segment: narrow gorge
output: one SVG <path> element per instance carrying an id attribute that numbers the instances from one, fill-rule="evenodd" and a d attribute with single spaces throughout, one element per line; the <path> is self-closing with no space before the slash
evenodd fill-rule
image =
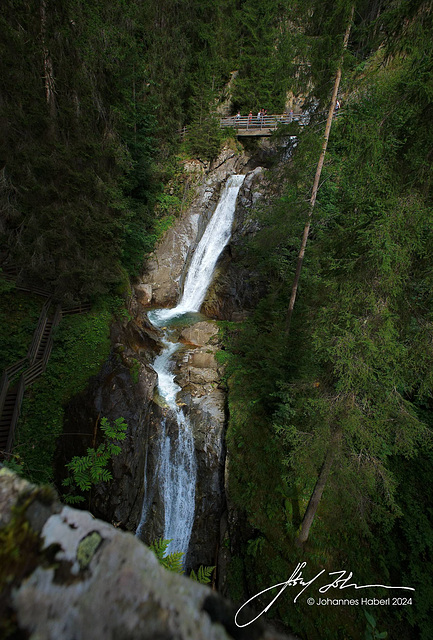
<path id="1" fill-rule="evenodd" d="M 74 399 L 69 408 L 65 433 L 72 433 L 91 425 L 100 412 L 111 420 L 123 415 L 128 424 L 128 430 L 121 454 L 113 459 L 114 482 L 97 486 L 92 495 L 92 511 L 98 516 L 132 532 L 148 544 L 161 537 L 173 540 L 167 551 L 183 551 L 186 568 L 195 568 L 201 564 L 216 565 L 220 538 L 220 520 L 225 507 L 225 460 L 226 398 L 221 383 L 223 369 L 215 356 L 220 348 L 217 321 L 242 319 L 255 294 L 247 276 L 235 263 L 236 249 L 255 228 L 251 210 L 259 198 L 264 170 L 259 166 L 250 171 L 251 159 L 226 149 L 206 172 L 193 162 L 185 167 L 196 194 L 191 205 L 167 232 L 150 258 L 142 281 L 136 285 L 130 321 L 116 324 L 112 330 L 113 351 L 101 373 L 91 384 L 85 394 Z M 68 436 L 64 436 L 61 447 L 68 447 Z"/>

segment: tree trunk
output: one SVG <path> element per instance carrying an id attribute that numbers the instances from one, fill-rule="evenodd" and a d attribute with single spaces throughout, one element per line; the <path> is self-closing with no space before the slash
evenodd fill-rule
<path id="1" fill-rule="evenodd" d="M 43 59 L 44 75 L 44 82 L 46 99 L 51 120 L 50 129 L 54 128 L 54 122 L 56 115 L 55 90 L 55 86 L 53 66 L 52 59 L 46 44 L 46 0 L 41 0 L 40 10 L 41 24 L 41 35 Z"/>
<path id="2" fill-rule="evenodd" d="M 336 451 L 340 443 L 342 434 L 339 428 L 333 435 L 331 442 L 327 451 L 314 488 L 302 521 L 300 530 L 295 542 L 297 546 L 302 547 L 308 538 L 310 529 L 317 511 L 335 456 Z"/>
<path id="3" fill-rule="evenodd" d="M 303 263 L 304 255 L 311 224 L 311 220 L 317 196 L 321 173 L 323 166 L 328 142 L 337 99 L 338 90 L 341 78 L 344 53 L 347 47 L 354 13 L 354 5 L 353 5 L 343 41 L 343 52 L 335 80 L 333 92 L 325 129 L 323 145 L 316 170 L 309 206 L 309 210 L 307 220 L 304 229 L 294 280 L 292 287 L 292 291 L 286 318 L 286 337 L 289 333 L 292 315 L 296 298 L 299 279 Z"/>

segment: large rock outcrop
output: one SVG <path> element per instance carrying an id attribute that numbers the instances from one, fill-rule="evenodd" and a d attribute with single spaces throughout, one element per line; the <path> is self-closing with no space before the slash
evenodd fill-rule
<path id="1" fill-rule="evenodd" d="M 214 356 L 220 347 L 217 340 L 218 328 L 215 322 L 201 322 L 181 332 L 180 339 L 188 343 L 177 358 L 177 382 L 181 387 L 179 397 L 189 418 L 193 431 L 197 464 L 197 476 L 194 524 L 191 537 L 188 559 L 192 566 L 203 564 L 215 565 L 219 538 L 220 517 L 225 506 L 224 473 L 225 448 L 224 444 L 226 417 L 225 412 L 226 396 L 220 385 L 223 369 Z"/>
<path id="2" fill-rule="evenodd" d="M 2 561 L 0 567 L 0 636 L 7 637 L 52 640 L 278 640 L 290 639 L 267 628 L 260 621 L 242 629 L 233 624 L 236 608 L 206 587 L 162 568 L 153 553 L 135 537 L 94 518 L 91 514 L 61 505 L 51 490 L 32 486 L 4 468 L 0 468 L 0 536 L 2 540 Z"/>

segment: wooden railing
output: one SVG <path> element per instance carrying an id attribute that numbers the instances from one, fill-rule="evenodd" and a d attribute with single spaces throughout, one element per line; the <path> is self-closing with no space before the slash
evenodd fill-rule
<path id="1" fill-rule="evenodd" d="M 234 128 L 238 131 L 238 135 L 248 135 L 248 133 L 256 135 L 270 135 L 270 132 L 276 130 L 279 125 L 286 125 L 294 122 L 298 122 L 302 125 L 309 123 L 310 118 L 309 114 L 303 113 L 285 113 L 283 114 L 275 114 L 257 117 L 257 114 L 250 116 L 235 116 L 225 117 L 220 119 L 220 127 L 223 128 L 229 127 Z M 188 134 L 188 127 L 184 126 L 178 132 L 182 142 Z"/>
<path id="2" fill-rule="evenodd" d="M 17 266 L 9 265 L 7 266 L 2 266 L 1 270 L 2 275 L 8 280 L 14 282 L 16 289 L 44 297 L 49 298 L 52 296 L 52 292 L 42 287 L 37 286 L 27 282 L 23 283 L 19 282 L 19 276 L 20 272 Z"/>
<path id="3" fill-rule="evenodd" d="M 24 372 L 24 379 L 26 387 L 30 386 L 45 370 L 52 350 L 54 337 L 54 331 L 60 322 L 62 315 L 60 304 L 56 309 L 53 319 L 48 328 L 46 323 L 44 327 L 47 330 L 46 341 L 42 355 L 33 362 L 29 369 Z M 40 345 L 41 340 L 39 342 Z"/>
<path id="4" fill-rule="evenodd" d="M 4 403 L 9 385 L 9 378 L 6 370 L 5 370 L 2 375 L 1 379 L 0 380 L 0 417 L 3 411 Z"/>
<path id="5" fill-rule="evenodd" d="M 14 410 L 9 429 L 9 434 L 7 443 L 6 448 L 6 453 L 10 453 L 12 449 L 15 437 L 15 433 L 17 424 L 21 409 L 21 407 L 25 389 L 25 385 L 24 376 L 22 375 L 18 384 L 17 396 L 16 397 Z"/>
<path id="6" fill-rule="evenodd" d="M 62 306 L 58 305 L 53 318 L 51 327 L 50 331 L 42 358 L 42 361 L 45 369 L 51 353 L 53 345 L 54 335 L 55 330 L 59 324 L 62 317 L 62 312 L 61 307 Z"/>
<path id="7" fill-rule="evenodd" d="M 6 368 L 4 370 L 8 377 L 9 381 L 11 381 L 14 376 L 25 367 L 28 363 L 28 358 L 29 357 L 25 356 L 11 365 Z"/>
<path id="8" fill-rule="evenodd" d="M 233 116 L 220 119 L 220 127 L 231 127 L 240 130 L 250 131 L 271 130 L 276 130 L 279 125 L 286 125 L 294 122 L 298 122 L 301 124 L 308 124 L 310 117 L 308 114 L 294 113 L 284 114 L 262 115 L 258 116 L 257 114 L 251 116 Z"/>
<path id="9" fill-rule="evenodd" d="M 45 328 L 47 320 L 48 312 L 49 307 L 51 303 L 49 298 L 44 304 L 41 311 L 39 318 L 37 327 L 33 335 L 32 342 L 29 349 L 27 356 L 30 364 L 33 364 L 37 354 L 39 347 Z"/>
<path id="10" fill-rule="evenodd" d="M 20 290 L 25 292 L 32 293 L 39 296 L 49 298 L 52 296 L 52 292 L 51 292 L 40 287 L 38 287 L 31 285 L 17 283 L 16 285 L 16 289 Z"/>
<path id="11" fill-rule="evenodd" d="M 81 303 L 72 307 L 65 307 L 67 308 L 62 307 L 61 312 L 62 317 L 64 317 L 68 315 L 79 314 L 85 313 L 91 310 L 91 304 L 89 303 Z"/>

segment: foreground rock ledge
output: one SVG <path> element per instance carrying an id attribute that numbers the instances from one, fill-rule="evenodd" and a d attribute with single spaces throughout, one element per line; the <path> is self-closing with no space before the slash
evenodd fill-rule
<path id="1" fill-rule="evenodd" d="M 260 623 L 239 630 L 232 622 L 236 608 L 207 588 L 185 577 L 164 570 L 150 550 L 132 535 L 118 530 L 88 513 L 61 505 L 51 490 L 35 487 L 4 468 L 0 468 L 0 541 L 13 540 L 14 547 L 8 557 L 3 546 L 0 570 L 0 636 L 28 637 L 34 640 L 126 639 L 149 640 L 230 640 L 283 640 L 288 637 L 273 632 Z"/>

